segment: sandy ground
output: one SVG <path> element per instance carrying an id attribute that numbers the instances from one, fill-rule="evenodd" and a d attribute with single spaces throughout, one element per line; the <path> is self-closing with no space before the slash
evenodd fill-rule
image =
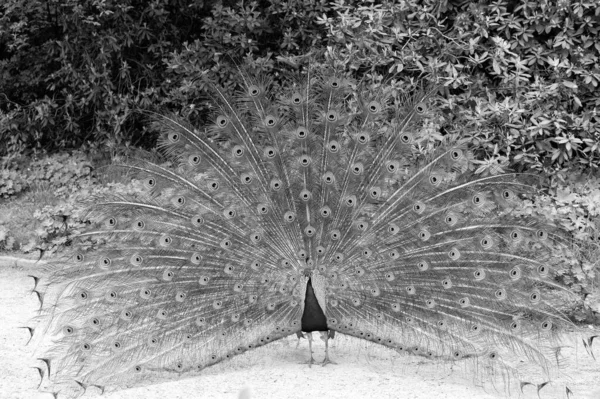
<path id="1" fill-rule="evenodd" d="M 460 368 L 442 365 L 415 357 L 401 355 L 380 346 L 349 337 L 337 335 L 330 354 L 337 364 L 324 367 L 317 365 L 310 367 L 301 363 L 308 359 L 308 343 L 303 339 L 297 349 L 295 336 L 281 340 L 205 370 L 199 376 L 104 394 L 103 399 L 138 399 L 229 398 L 233 399 L 294 398 L 370 398 L 443 399 L 447 398 L 486 399 L 506 397 L 505 393 L 476 386 Z M 49 398 L 53 395 L 40 393 L 36 390 L 39 379 L 27 346 L 28 332 L 21 328 L 37 309 L 37 300 L 30 292 L 34 281 L 26 276 L 35 271 L 35 265 L 0 259 L 0 372 L 0 399 Z M 597 362 L 581 348 L 577 348 L 577 359 L 566 372 L 572 378 L 568 384 L 574 394 L 573 398 L 600 399 L 600 358 Z M 563 385 L 554 389 L 550 386 L 541 390 L 540 399 L 566 397 Z M 524 395 L 510 394 L 509 397 L 538 398 L 536 388 L 527 386 Z M 314 357 L 319 361 L 324 357 L 324 344 L 317 338 Z M 84 398 L 99 397 L 99 392 L 88 390 Z"/>

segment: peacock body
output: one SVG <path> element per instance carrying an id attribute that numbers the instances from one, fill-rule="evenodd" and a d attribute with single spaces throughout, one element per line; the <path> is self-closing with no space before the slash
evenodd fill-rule
<path id="1" fill-rule="evenodd" d="M 91 208 L 94 225 L 78 236 L 79 246 L 68 258 L 56 261 L 36 289 L 43 301 L 35 336 L 48 379 L 44 386 L 52 392 L 74 397 L 90 386 L 113 388 L 139 384 L 158 372 L 190 373 L 300 331 L 337 332 L 361 338 L 404 352 L 441 361 L 470 362 L 480 377 L 542 383 L 557 373 L 561 334 L 576 328 L 562 312 L 565 302 L 578 299 L 552 277 L 562 267 L 556 253 L 569 250 L 558 229 L 518 213 L 522 195 L 533 192 L 531 177 L 507 173 L 483 176 L 473 173 L 473 156 L 460 141 L 434 149 L 428 148 L 420 132 L 436 114 L 436 90 L 418 90 L 398 103 L 385 88 L 372 90 L 333 73 L 310 71 L 273 93 L 271 80 L 243 75 L 243 90 L 233 98 L 217 87 L 213 88 L 213 123 L 200 131 L 176 116 L 155 116 L 154 123 L 161 133 L 160 147 L 174 164 L 172 168 L 142 160 L 122 165 L 146 187 L 143 195 L 102 197 Z"/>

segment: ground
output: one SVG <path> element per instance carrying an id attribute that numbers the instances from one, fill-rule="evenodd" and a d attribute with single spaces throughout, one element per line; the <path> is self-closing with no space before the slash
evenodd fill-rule
<path id="1" fill-rule="evenodd" d="M 403 355 L 374 344 L 338 334 L 333 342 L 331 356 L 338 364 L 323 367 L 316 365 L 309 367 L 301 362 L 308 360 L 308 344 L 304 339 L 296 349 L 297 339 L 293 336 L 239 356 L 230 361 L 208 368 L 198 376 L 105 394 L 102 399 L 138 399 L 229 398 L 233 399 L 306 398 L 363 398 L 368 397 L 418 399 L 432 398 L 439 399 L 489 399 L 506 397 L 505 393 L 478 386 L 457 366 L 442 365 L 412 356 Z M 34 281 L 26 275 L 35 273 L 37 266 L 32 262 L 24 262 L 10 257 L 0 257 L 0 370 L 0 397 L 4 399 L 52 399 L 52 395 L 37 392 L 39 377 L 36 370 L 31 367 L 34 363 L 30 356 L 30 348 L 26 346 L 29 335 L 26 329 L 21 328 L 34 313 L 38 304 L 36 297 L 30 294 Z M 576 359 L 565 372 L 571 377 L 568 385 L 574 393 L 574 398 L 600 399 L 600 358 L 597 362 L 579 346 L 569 349 L 569 357 Z M 564 386 L 556 384 L 555 390 L 551 385 L 541 391 L 540 398 L 565 397 Z M 315 357 L 319 362 L 324 356 L 324 344 L 316 338 Z M 538 398 L 536 388 L 527 385 L 523 398 Z M 99 397 L 98 392 L 89 390 L 83 398 Z"/>

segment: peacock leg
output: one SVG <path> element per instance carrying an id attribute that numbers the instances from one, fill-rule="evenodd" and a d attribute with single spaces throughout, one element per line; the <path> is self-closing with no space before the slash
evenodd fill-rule
<path id="1" fill-rule="evenodd" d="M 296 333 L 298 339 L 296 347 L 296 350 L 299 346 L 302 338 L 305 338 L 304 334 L 300 331 Z"/>
<path id="2" fill-rule="evenodd" d="M 312 347 L 312 342 L 313 340 L 311 331 L 305 334 L 307 335 L 309 346 L 310 358 L 308 362 L 306 362 L 309 366 L 310 368 L 314 362 Z"/>
<path id="3" fill-rule="evenodd" d="M 325 353 L 326 353 L 324 361 L 323 360 L 322 366 L 324 366 L 328 364 L 337 364 L 337 363 L 331 360 L 329 356 L 328 349 L 328 342 L 329 338 L 333 339 L 335 335 L 335 331 L 334 330 L 331 330 L 327 331 L 322 331 L 321 334 L 321 339 L 324 340 L 325 344 Z"/>

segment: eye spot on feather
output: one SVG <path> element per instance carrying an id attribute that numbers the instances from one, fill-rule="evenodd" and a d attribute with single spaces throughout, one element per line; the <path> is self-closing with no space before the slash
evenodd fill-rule
<path id="1" fill-rule="evenodd" d="M 195 252 L 191 255 L 190 259 L 191 263 L 195 265 L 199 265 L 200 264 L 202 260 L 202 256 L 199 253 Z"/>
<path id="2" fill-rule="evenodd" d="M 275 148 L 271 146 L 268 146 L 264 148 L 263 153 L 264 157 L 268 159 L 273 159 L 276 155 L 276 150 Z"/>
<path id="3" fill-rule="evenodd" d="M 165 281 L 170 281 L 172 280 L 174 276 L 174 272 L 168 269 L 163 272 L 162 279 Z"/>
<path id="4" fill-rule="evenodd" d="M 510 232 L 509 236 L 512 241 L 512 242 L 516 243 L 520 242 L 523 237 L 521 233 L 517 230 L 514 230 Z"/>
<path id="5" fill-rule="evenodd" d="M 327 147 L 330 152 L 334 154 L 338 152 L 340 148 L 340 147 L 339 143 L 335 140 L 333 140 L 328 143 Z"/>
<path id="6" fill-rule="evenodd" d="M 284 222 L 285 220 L 288 224 L 289 223 L 293 222 L 296 218 L 296 217 L 295 213 L 291 211 L 286 211 L 284 215 Z"/>
<path id="7" fill-rule="evenodd" d="M 219 115 L 216 119 L 216 126 L 221 129 L 222 129 L 228 126 L 230 122 L 229 118 L 223 115 Z"/>
<path id="8" fill-rule="evenodd" d="M 352 195 L 349 195 L 344 198 L 344 204 L 348 207 L 354 207 L 357 201 L 356 196 Z"/>
<path id="9" fill-rule="evenodd" d="M 117 298 L 118 300 L 118 293 L 115 291 L 110 291 L 105 295 L 105 299 L 111 302 L 114 302 Z"/>
<path id="10" fill-rule="evenodd" d="M 368 228 L 368 223 L 364 221 L 359 220 L 354 223 L 355 228 L 359 231 L 363 232 L 367 230 Z"/>
<path id="11" fill-rule="evenodd" d="M 302 201 L 307 202 L 312 199 L 312 194 L 309 190 L 305 189 L 303 189 L 300 193 L 300 195 L 299 196 Z"/>
<path id="12" fill-rule="evenodd" d="M 542 277 L 547 277 L 549 273 L 548 269 L 549 268 L 543 265 L 539 265 L 537 268 L 537 271 L 541 278 Z"/>
<path id="13" fill-rule="evenodd" d="M 244 154 L 244 149 L 243 147 L 239 145 L 236 145 L 232 148 L 231 152 L 232 156 L 236 158 L 241 158 Z"/>
<path id="14" fill-rule="evenodd" d="M 365 271 L 362 267 L 358 266 L 355 269 L 355 274 L 360 277 L 361 275 L 362 277 L 365 273 Z"/>
<path id="15" fill-rule="evenodd" d="M 442 285 L 444 289 L 449 289 L 453 287 L 453 284 L 450 278 L 445 278 L 447 279 L 442 280 Z"/>
<path id="16" fill-rule="evenodd" d="M 420 115 L 424 114 L 427 110 L 428 109 L 427 105 L 423 102 L 419 102 L 415 107 L 415 112 Z"/>
<path id="17" fill-rule="evenodd" d="M 233 218 L 237 215 L 237 213 L 235 209 L 231 207 L 230 207 L 223 210 L 223 215 L 225 218 L 225 219 L 229 220 Z"/>
<path id="18" fill-rule="evenodd" d="M 300 158 L 300 165 L 304 167 L 308 167 L 312 162 L 312 158 L 310 156 L 306 155 L 302 155 Z"/>
<path id="19" fill-rule="evenodd" d="M 167 135 L 167 140 L 172 144 L 178 143 L 179 142 L 181 138 L 179 134 L 175 132 L 169 132 Z"/>
<path id="20" fill-rule="evenodd" d="M 106 257 L 102 257 L 97 261 L 97 265 L 102 269 L 106 270 L 111 266 L 112 262 L 112 261 L 110 258 Z"/>
<path id="21" fill-rule="evenodd" d="M 430 231 L 423 229 L 419 231 L 418 236 L 420 240 L 425 242 L 429 240 L 431 237 Z"/>
<path id="22" fill-rule="evenodd" d="M 536 290 L 530 293 L 529 298 L 529 299 L 532 304 L 536 304 L 540 303 L 541 299 L 541 295 L 540 291 Z"/>
<path id="23" fill-rule="evenodd" d="M 72 335 L 75 331 L 75 329 L 71 326 L 67 326 L 63 327 L 63 333 L 66 335 Z"/>
<path id="24" fill-rule="evenodd" d="M 113 217 L 109 217 L 111 218 L 106 219 L 105 223 L 105 227 L 109 228 L 113 228 L 117 226 L 117 219 Z"/>
<path id="25" fill-rule="evenodd" d="M 418 201 L 413 204 L 413 211 L 418 214 L 420 215 L 421 214 L 424 212 L 426 208 L 425 204 L 420 201 Z"/>
<path id="26" fill-rule="evenodd" d="M 223 304 L 224 303 L 220 300 L 215 300 L 213 303 L 213 308 L 217 310 L 222 308 Z"/>
<path id="27" fill-rule="evenodd" d="M 88 325 L 95 329 L 99 328 L 101 325 L 101 323 L 99 319 L 94 317 L 88 321 Z"/>
<path id="28" fill-rule="evenodd" d="M 278 190 L 279 192 L 282 187 L 282 181 L 279 179 L 272 179 L 270 183 L 270 187 L 272 190 L 277 192 Z"/>
<path id="29" fill-rule="evenodd" d="M 436 303 L 434 299 L 429 299 L 425 301 L 427 307 L 431 309 L 435 307 L 436 305 Z"/>
<path id="30" fill-rule="evenodd" d="M 450 156 L 452 160 L 457 161 L 462 159 L 464 155 L 462 150 L 460 149 L 454 149 L 450 151 Z"/>
<path id="31" fill-rule="evenodd" d="M 461 255 L 460 251 L 456 248 L 452 248 L 448 253 L 448 257 L 452 260 L 455 261 L 460 259 Z"/>
<path id="32" fill-rule="evenodd" d="M 201 160 L 201 159 L 200 155 L 196 154 L 192 154 L 188 156 L 188 164 L 191 166 L 196 166 L 200 164 Z"/>
<path id="33" fill-rule="evenodd" d="M 131 258 L 129 258 L 129 264 L 130 262 L 132 266 L 141 266 L 141 265 L 144 261 L 144 259 L 140 254 L 136 253 L 132 255 L 131 254 Z"/>
<path id="34" fill-rule="evenodd" d="M 390 223 L 387 228 L 387 232 L 392 235 L 397 235 L 400 230 L 399 226 L 398 225 L 394 223 Z"/>
<path id="35" fill-rule="evenodd" d="M 390 160 L 385 162 L 386 171 L 389 173 L 395 173 L 399 170 L 400 166 L 400 162 L 396 160 Z"/>
<path id="36" fill-rule="evenodd" d="M 371 249 L 367 248 L 364 248 L 362 252 L 363 257 L 368 258 L 370 258 L 371 257 L 373 253 Z"/>
<path id="37" fill-rule="evenodd" d="M 180 291 L 176 293 L 175 298 L 177 302 L 184 302 L 187 295 L 185 292 Z"/>
<path id="38" fill-rule="evenodd" d="M 204 220 L 202 216 L 198 215 L 193 215 L 190 220 L 193 226 L 195 227 L 199 227 L 203 225 L 204 224 Z"/>
<path id="39" fill-rule="evenodd" d="M 406 287 L 406 290 L 409 295 L 412 295 L 416 294 L 416 289 L 415 287 L 411 285 L 411 286 Z"/>
<path id="40" fill-rule="evenodd" d="M 76 254 L 74 258 L 76 263 L 82 263 L 84 261 L 85 257 L 83 254 L 77 253 L 79 254 Z"/>
<path id="41" fill-rule="evenodd" d="M 361 176 L 364 171 L 364 166 L 362 163 L 358 162 L 351 165 L 351 172 L 356 176 Z"/>
<path id="42" fill-rule="evenodd" d="M 325 248 L 322 246 L 317 246 L 316 251 L 318 255 L 323 255 L 325 252 Z"/>
<path id="43" fill-rule="evenodd" d="M 433 174 L 429 176 L 429 182 L 431 185 L 435 187 L 439 186 L 441 182 L 441 178 L 436 174 Z"/>
<path id="44" fill-rule="evenodd" d="M 250 85 L 249 87 L 248 85 L 248 95 L 251 97 L 258 97 L 262 92 L 258 86 L 254 85 Z"/>
<path id="45" fill-rule="evenodd" d="M 386 273 L 385 276 L 386 280 L 390 282 L 395 280 L 395 276 L 394 273 L 390 272 Z"/>
<path id="46" fill-rule="evenodd" d="M 370 136 L 368 133 L 364 132 L 360 133 L 356 136 L 356 138 L 357 142 L 361 145 L 364 145 L 370 142 Z"/>
<path id="47" fill-rule="evenodd" d="M 204 317 L 200 317 L 195 320 L 195 324 L 199 327 L 202 327 L 206 325 L 206 318 Z"/>
<path id="48" fill-rule="evenodd" d="M 484 198 L 482 194 L 478 193 L 477 193 L 473 195 L 471 200 L 472 204 L 478 207 L 479 207 L 484 204 Z"/>
<path id="49" fill-rule="evenodd" d="M 495 294 L 496 299 L 500 301 L 501 301 L 507 298 L 506 290 L 503 288 L 496 290 L 494 296 Z"/>
<path id="50" fill-rule="evenodd" d="M 242 184 L 247 185 L 251 183 L 253 179 L 252 175 L 248 173 L 242 173 L 240 176 L 240 180 Z"/>
<path id="51" fill-rule="evenodd" d="M 413 139 L 413 135 L 409 133 L 403 132 L 400 136 L 400 141 L 404 144 L 408 144 L 412 143 Z"/>
<path id="52" fill-rule="evenodd" d="M 380 198 L 382 191 L 379 187 L 372 187 L 370 190 L 369 194 L 371 198 L 375 200 Z"/>
<path id="53" fill-rule="evenodd" d="M 155 187 L 156 185 L 156 179 L 152 178 L 148 178 L 144 180 L 144 186 L 149 189 L 151 189 Z"/>
<path id="54" fill-rule="evenodd" d="M 509 189 L 506 189 L 502 191 L 502 198 L 504 198 L 506 200 L 512 200 L 516 197 L 514 192 L 513 191 Z"/>
<path id="55" fill-rule="evenodd" d="M 227 250 L 231 249 L 232 245 L 232 241 L 228 238 L 224 238 L 220 243 L 220 247 L 223 249 Z"/>
<path id="56" fill-rule="evenodd" d="M 256 244 L 260 243 L 262 240 L 262 236 L 261 234 L 257 232 L 258 233 L 252 233 L 250 236 L 251 243 Z"/>
<path id="57" fill-rule="evenodd" d="M 257 206 L 257 212 L 262 215 L 264 215 L 268 213 L 269 212 L 269 208 L 268 208 L 267 204 L 262 204 L 262 203 L 258 205 Z"/>
<path id="58" fill-rule="evenodd" d="M 494 244 L 493 239 L 489 236 L 484 236 L 480 241 L 480 246 L 484 249 L 490 249 L 492 248 Z"/>
<path id="59" fill-rule="evenodd" d="M 301 140 L 306 139 L 308 136 L 308 129 L 304 126 L 300 126 L 296 129 L 295 133 L 296 137 Z"/>
<path id="60" fill-rule="evenodd" d="M 517 332 L 521 330 L 522 325 L 520 321 L 519 320 L 515 320 L 510 323 L 509 328 L 512 332 Z"/>
<path id="61" fill-rule="evenodd" d="M 308 225 L 304 230 L 305 235 L 308 237 L 312 237 L 316 233 L 316 229 L 312 226 Z"/>
<path id="62" fill-rule="evenodd" d="M 547 331 L 545 332 L 552 330 L 553 326 L 553 324 L 551 320 L 547 319 L 548 320 L 543 321 L 540 325 L 542 331 Z"/>
<path id="63" fill-rule="evenodd" d="M 462 297 L 464 298 L 460 298 L 458 302 L 459 304 L 462 308 L 466 308 L 470 306 L 470 299 L 467 297 Z"/>
<path id="64" fill-rule="evenodd" d="M 374 115 L 379 114 L 382 110 L 382 105 L 377 101 L 372 101 L 367 104 L 367 109 L 369 112 L 369 113 Z"/>
<path id="65" fill-rule="evenodd" d="M 458 219 L 457 215 L 452 212 L 449 212 L 445 217 L 444 221 L 447 225 L 451 227 L 454 226 L 458 223 Z"/>
<path id="66" fill-rule="evenodd" d="M 232 265 L 226 265 L 224 269 L 224 273 L 228 274 L 229 275 L 233 274 L 234 270 L 234 266 Z"/>
<path id="67" fill-rule="evenodd" d="M 509 272 L 509 276 L 511 280 L 515 281 L 519 280 L 522 276 L 522 272 L 519 266 L 514 266 Z"/>
<path id="68" fill-rule="evenodd" d="M 166 235 L 164 235 L 160 237 L 159 241 L 159 245 L 163 247 L 168 247 L 172 244 L 172 240 L 173 241 L 171 237 Z"/>
<path id="69" fill-rule="evenodd" d="M 475 270 L 473 273 L 475 280 L 480 281 L 486 278 L 486 274 L 485 270 L 480 268 L 480 269 Z"/>
<path id="70" fill-rule="evenodd" d="M 267 115 L 265 118 L 264 123 L 267 128 L 271 128 L 275 127 L 277 123 L 277 119 L 275 116 L 271 115 Z"/>
<path id="71" fill-rule="evenodd" d="M 297 92 L 293 94 L 292 95 L 290 101 L 293 105 L 300 105 L 302 102 L 302 97 L 299 92 L 298 94 Z"/>
<path id="72" fill-rule="evenodd" d="M 88 299 L 88 295 L 87 291 L 83 290 L 82 290 L 78 292 L 77 297 L 80 300 L 86 300 Z"/>
<path id="73" fill-rule="evenodd" d="M 418 270 L 422 272 L 427 271 L 429 268 L 429 264 L 426 260 L 422 260 L 418 262 L 417 265 Z"/>
<path id="74" fill-rule="evenodd" d="M 216 181 L 210 181 L 207 183 L 207 187 L 209 191 L 214 192 L 218 190 L 219 188 L 219 183 Z"/>
<path id="75" fill-rule="evenodd" d="M 143 299 L 150 299 L 151 297 L 152 292 L 151 291 L 149 288 L 142 288 L 140 291 L 140 297 Z"/>
<path id="76" fill-rule="evenodd" d="M 129 310 L 123 310 L 120 315 L 120 318 L 125 321 L 129 321 L 132 320 L 133 316 L 133 312 Z"/>

